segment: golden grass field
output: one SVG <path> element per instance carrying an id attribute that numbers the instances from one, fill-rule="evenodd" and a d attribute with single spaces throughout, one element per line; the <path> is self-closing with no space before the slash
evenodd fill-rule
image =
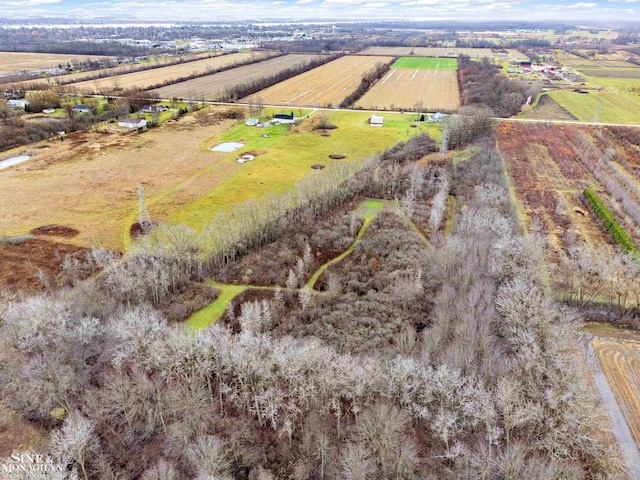
<path id="1" fill-rule="evenodd" d="M 373 68 L 376 64 L 391 61 L 390 57 L 373 56 L 369 57 L 361 56 L 345 56 L 297 76 L 260 91 L 251 96 L 254 100 L 260 97 L 265 104 L 320 107 L 339 104 L 359 86 L 363 74 Z"/>
<path id="2" fill-rule="evenodd" d="M 252 52 L 250 53 L 237 53 L 195 61 L 184 64 L 176 65 L 127 74 L 119 75 L 102 79 L 92 80 L 69 84 L 68 87 L 74 87 L 78 92 L 89 93 L 103 93 L 132 88 L 147 89 L 165 81 L 169 81 L 198 72 L 205 73 L 210 70 L 246 62 L 252 59 L 267 58 L 273 55 L 273 52 Z"/>
<path id="3" fill-rule="evenodd" d="M 142 134 L 94 134 L 85 144 L 67 151 L 48 151 L 24 164 L 0 171 L 0 183 L 3 194 L 0 235 L 11 235 L 27 232 L 35 227 L 51 224 L 59 224 L 80 230 L 80 235 L 64 241 L 84 246 L 101 245 L 114 249 L 122 249 L 122 231 L 125 220 L 136 213 L 138 208 L 137 185 L 142 184 L 146 197 L 151 198 L 171 188 L 182 187 L 172 196 L 172 202 L 162 206 L 167 211 L 152 210 L 152 215 L 168 216 L 179 206 L 196 198 L 199 191 L 219 182 L 227 175 L 230 165 L 219 164 L 226 154 L 207 151 L 202 145 L 207 139 L 229 128 L 234 121 L 228 120 L 213 124 L 199 124 L 192 115 Z"/>
<path id="4" fill-rule="evenodd" d="M 388 110 L 399 109 L 410 110 L 423 108 L 427 110 L 457 110 L 460 106 L 460 97 L 456 71 L 444 70 L 430 70 L 393 68 L 380 80 L 358 101 L 357 105 L 365 109 L 379 109 Z M 419 103 L 422 108 L 417 108 Z"/>
<path id="5" fill-rule="evenodd" d="M 462 54 L 470 56 L 472 58 L 493 58 L 494 55 L 490 48 L 465 48 L 451 47 L 447 48 L 443 47 L 393 47 L 373 46 L 359 52 L 359 55 L 377 55 L 400 56 L 433 57 L 446 57 L 457 56 Z"/>
<path id="6" fill-rule="evenodd" d="M 53 54 L 13 52 L 0 52 L 0 74 L 24 70 L 33 70 L 56 67 L 60 64 L 73 63 L 84 61 L 88 59 L 95 60 L 106 60 L 116 58 L 109 56 Z"/>
<path id="7" fill-rule="evenodd" d="M 145 66 L 161 66 L 169 64 L 178 59 L 175 57 L 157 57 L 157 60 L 152 60 L 145 63 L 122 64 L 115 67 L 111 67 L 97 70 L 86 71 L 82 71 L 61 75 L 39 78 L 16 83 L 23 87 L 29 87 L 38 84 L 47 83 L 53 85 L 70 82 L 87 77 L 89 75 L 103 75 L 107 77 L 135 72 Z M 214 52 L 203 52 L 194 54 L 184 55 L 180 57 L 181 59 L 196 60 L 218 55 L 220 53 Z"/>
<path id="8" fill-rule="evenodd" d="M 236 68 L 215 74 L 201 77 L 174 84 L 153 90 L 161 98 L 204 98 L 208 100 L 216 100 L 229 87 L 242 83 L 247 83 L 276 74 L 286 69 L 300 65 L 320 57 L 316 55 L 309 55 L 291 54 L 267 60 L 254 64 Z"/>
<path id="9" fill-rule="evenodd" d="M 593 346 L 600 363 L 603 372 L 609 384 L 636 444 L 640 447 L 640 336 L 630 334 L 625 338 L 597 337 L 593 339 Z"/>

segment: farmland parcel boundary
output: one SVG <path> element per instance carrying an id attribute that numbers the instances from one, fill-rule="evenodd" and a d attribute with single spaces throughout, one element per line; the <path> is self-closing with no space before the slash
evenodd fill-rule
<path id="1" fill-rule="evenodd" d="M 363 75 L 380 63 L 389 61 L 391 57 L 361 56 L 348 55 L 338 58 L 319 67 L 262 90 L 255 94 L 256 98 L 261 98 L 265 104 L 294 106 L 312 108 L 332 107 L 339 105 L 346 97 L 357 89 Z"/>
<path id="2" fill-rule="evenodd" d="M 340 108 L 346 108 L 354 104 L 358 100 L 377 82 L 388 72 L 392 65 L 397 62 L 397 58 L 394 58 L 385 63 L 380 63 L 370 70 L 363 74 L 360 84 L 357 89 L 346 97 L 340 104 Z"/>
<path id="3" fill-rule="evenodd" d="M 242 66 L 222 72 L 181 82 L 158 89 L 153 92 L 164 98 L 194 98 L 214 101 L 227 94 L 229 89 L 256 80 L 267 78 L 279 73 L 302 65 L 316 59 L 325 58 L 321 55 L 291 54 L 272 58 L 256 64 Z"/>
<path id="4" fill-rule="evenodd" d="M 338 59 L 344 56 L 344 54 L 337 54 L 335 55 L 328 55 L 327 57 L 309 61 L 305 64 L 284 71 L 266 78 L 238 85 L 229 89 L 220 100 L 223 101 L 236 101 L 243 98 L 282 82 Z"/>
<path id="5" fill-rule="evenodd" d="M 72 83 L 60 88 L 70 92 L 99 93 L 104 91 L 111 92 L 119 92 L 123 90 L 133 89 L 144 90 L 154 87 L 166 81 L 174 82 L 178 79 L 192 75 L 197 70 L 209 73 L 227 65 L 236 64 L 255 59 L 273 55 L 265 52 L 255 52 L 251 53 L 235 53 L 218 57 L 209 58 L 188 63 L 184 65 L 176 65 L 163 67 L 149 71 L 143 71 L 123 74 L 101 79 Z"/>
<path id="6" fill-rule="evenodd" d="M 423 112 L 439 112 L 450 113 L 460 108 L 460 96 L 458 78 L 456 71 L 445 70 L 399 69 L 393 68 L 358 101 L 358 107 L 363 109 L 397 111 L 413 110 Z"/>
<path id="7" fill-rule="evenodd" d="M 48 77 L 42 77 L 19 82 L 14 82 L 7 86 L 13 89 L 28 90 L 42 90 L 50 88 L 52 86 L 61 86 L 79 82 L 83 82 L 107 78 L 119 75 L 134 73 L 179 65 L 215 58 L 219 58 L 236 52 L 229 51 L 220 53 L 208 52 L 208 55 L 182 55 L 178 57 L 165 57 L 162 62 L 158 61 L 154 62 L 150 61 L 146 63 L 120 65 L 108 68 L 103 68 L 76 73 L 72 73 Z M 0 84 L 2 80 L 0 77 Z"/>

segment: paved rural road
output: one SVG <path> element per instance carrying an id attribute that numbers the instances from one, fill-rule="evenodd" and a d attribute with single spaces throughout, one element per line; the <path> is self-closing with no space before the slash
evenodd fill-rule
<path id="1" fill-rule="evenodd" d="M 608 126 L 619 127 L 640 128 L 640 124 L 627 124 L 594 122 L 585 122 L 573 120 L 539 119 L 493 117 L 493 120 L 500 122 L 530 123 L 553 124 L 585 125 L 586 126 Z M 414 112 L 410 111 L 396 112 L 380 110 L 371 110 L 349 109 L 319 107 L 287 105 L 268 105 L 264 104 L 262 108 L 278 108 L 290 110 L 303 109 L 311 109 L 315 111 L 335 111 L 358 112 L 383 114 L 388 113 L 401 113 L 409 115 L 417 115 L 425 112 Z M 196 103 L 210 105 L 235 106 L 249 106 L 249 103 L 231 102 L 201 101 L 193 101 Z M 101 97 L 101 95 L 82 95 L 78 94 L 75 96 L 94 97 Z M 167 98 L 163 99 L 161 97 L 158 101 L 172 102 L 172 100 Z M 117 98 L 117 96 L 111 96 Z"/>

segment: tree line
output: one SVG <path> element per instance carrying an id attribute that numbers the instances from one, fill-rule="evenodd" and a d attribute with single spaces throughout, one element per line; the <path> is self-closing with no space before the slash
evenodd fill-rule
<path id="1" fill-rule="evenodd" d="M 349 94 L 340 104 L 340 108 L 346 108 L 354 104 L 358 100 L 370 89 L 373 84 L 384 76 L 388 72 L 392 64 L 398 59 L 395 56 L 393 59 L 385 63 L 379 62 L 371 69 L 363 74 L 361 81 L 356 90 Z"/>
<path id="2" fill-rule="evenodd" d="M 538 90 L 537 85 L 529 85 L 524 82 L 511 80 L 499 74 L 501 68 L 485 58 L 480 61 L 472 61 L 468 55 L 459 55 L 458 60 L 458 76 L 462 101 L 462 105 L 483 105 L 493 110 L 495 115 L 499 117 L 509 117 L 518 113 L 529 96 L 535 97 Z"/>

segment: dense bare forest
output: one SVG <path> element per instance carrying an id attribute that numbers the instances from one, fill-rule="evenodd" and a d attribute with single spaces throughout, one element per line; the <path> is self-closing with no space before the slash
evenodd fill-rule
<path id="1" fill-rule="evenodd" d="M 3 403 L 51 432 L 50 451 L 68 470 L 56 478 L 225 479 L 459 479 L 463 478 L 546 479 L 614 478 L 621 473 L 618 452 L 606 446 L 598 433 L 603 430 L 595 399 L 588 395 L 575 353 L 575 326 L 581 321 L 578 311 L 556 301 L 548 285 L 543 241 L 534 234 L 524 236 L 505 184 L 502 162 L 489 129 L 488 135 L 476 135 L 464 161 L 417 162 L 436 148 L 429 136 L 416 137 L 368 160 L 362 168 L 338 167 L 299 184 L 295 192 L 219 214 L 199 235 L 182 226 L 161 226 L 122 258 L 96 249 L 81 261 L 68 261 L 64 268 L 85 273 L 72 289 L 32 297 L 6 296 L 0 307 L 1 329 L 7 352 L 0 371 Z M 163 299 L 207 277 L 224 281 L 245 280 L 266 288 L 247 290 L 212 327 L 195 332 L 167 319 L 158 309 Z M 318 265 L 353 244 L 352 254 L 330 265 L 311 287 L 310 278 Z M 379 199 L 379 212 L 360 214 L 355 207 L 365 198 Z"/>

